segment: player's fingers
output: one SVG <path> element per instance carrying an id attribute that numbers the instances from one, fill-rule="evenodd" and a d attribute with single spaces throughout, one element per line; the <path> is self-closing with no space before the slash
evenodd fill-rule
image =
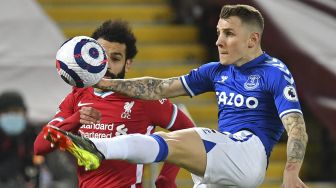
<path id="1" fill-rule="evenodd" d="M 97 120 L 100 120 L 101 118 L 101 112 L 98 110 L 94 108 L 90 107 L 82 107 L 80 110 L 80 114 L 83 115 L 89 116 Z"/>
<path id="2" fill-rule="evenodd" d="M 80 123 L 83 124 L 95 124 L 91 121 L 83 120 L 81 118 Z"/>
<path id="3" fill-rule="evenodd" d="M 91 117 L 92 116 L 86 116 L 88 115 L 81 114 L 80 117 L 80 123 L 83 124 L 94 124 L 99 122 L 100 121 L 96 119 Z"/>
<path id="4" fill-rule="evenodd" d="M 99 110 L 92 108 L 91 111 L 91 115 L 90 113 L 91 117 L 92 117 L 96 119 L 96 120 L 100 120 L 101 118 L 101 112 Z"/>
<path id="5" fill-rule="evenodd" d="M 92 107 L 89 106 L 85 106 L 81 108 L 80 111 L 87 115 L 89 115 L 95 113 L 100 111 Z"/>
<path id="6" fill-rule="evenodd" d="M 89 115 L 90 115 L 91 111 L 91 108 L 93 107 L 87 107 L 83 106 L 85 107 L 81 107 L 80 111 L 79 109 L 80 114 Z"/>
<path id="7" fill-rule="evenodd" d="M 89 114 L 85 113 L 80 113 L 80 117 L 81 119 L 85 119 L 92 118 Z"/>
<path id="8" fill-rule="evenodd" d="M 99 119 L 100 121 L 101 116 L 101 112 L 98 110 L 93 108 L 91 112 L 91 115 L 97 119 Z"/>
<path id="9" fill-rule="evenodd" d="M 83 120 L 81 118 L 80 123 L 81 124 L 91 124 L 93 123 L 85 120 Z"/>

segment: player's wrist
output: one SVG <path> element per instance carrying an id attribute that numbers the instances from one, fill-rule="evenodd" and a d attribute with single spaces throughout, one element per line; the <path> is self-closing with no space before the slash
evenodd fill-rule
<path id="1" fill-rule="evenodd" d="M 301 163 L 299 162 L 295 163 L 287 162 L 285 166 L 284 173 L 284 175 L 289 174 L 292 176 L 299 176 L 299 174 L 301 167 Z"/>

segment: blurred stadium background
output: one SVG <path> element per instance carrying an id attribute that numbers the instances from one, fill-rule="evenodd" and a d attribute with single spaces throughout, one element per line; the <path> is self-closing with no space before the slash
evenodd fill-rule
<path id="1" fill-rule="evenodd" d="M 181 75 L 205 62 L 217 59 L 217 50 L 215 45 L 216 35 L 216 26 L 220 9 L 223 4 L 244 3 L 255 6 L 264 14 L 266 26 L 262 46 L 268 53 L 283 60 L 288 66 L 295 77 L 305 116 L 309 137 L 309 141 L 302 173 L 303 181 L 308 182 L 309 187 L 318 188 L 336 187 L 336 86 L 336 45 L 335 41 L 336 31 L 336 0 L 285 0 L 281 1 L 267 0 L 244 1 L 240 0 L 95 0 L 12 0 L 2 2 L 0 8 L 1 39 L 0 48 L 0 92 L 9 89 L 14 89 L 22 92 L 27 100 L 30 118 L 39 124 L 43 124 L 51 118 L 57 109 L 58 104 L 71 88 L 62 81 L 58 76 L 55 69 L 55 53 L 65 39 L 78 35 L 85 35 L 90 36 L 92 31 L 103 21 L 107 19 L 122 19 L 130 22 L 138 39 L 139 52 L 128 77 L 135 77 L 147 75 L 158 77 L 165 77 Z M 217 109 L 214 94 L 210 93 L 199 96 L 192 100 L 188 97 L 181 97 L 172 100 L 177 103 L 184 104 L 187 108 L 198 126 L 208 126 L 212 128 L 216 128 Z M 261 187 L 267 188 L 280 187 L 282 179 L 283 168 L 286 158 L 286 134 L 273 151 L 265 182 Z M 153 187 L 153 182 L 158 172 L 158 165 L 147 166 L 144 179 L 145 187 Z M 192 187 L 192 181 L 188 172 L 182 169 L 178 176 L 177 182 L 179 188 Z"/>

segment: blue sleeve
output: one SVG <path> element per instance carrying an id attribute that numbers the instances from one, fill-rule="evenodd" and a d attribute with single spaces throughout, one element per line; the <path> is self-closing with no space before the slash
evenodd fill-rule
<path id="1" fill-rule="evenodd" d="M 196 95 L 210 91 L 214 91 L 213 80 L 214 74 L 214 70 L 216 66 L 218 63 L 213 62 L 215 63 L 208 63 L 203 65 L 196 69 L 193 69 L 189 74 L 181 76 L 180 78 L 184 87 L 191 97 L 192 96 L 196 96 Z"/>
<path id="2" fill-rule="evenodd" d="M 289 113 L 294 112 L 302 113 L 301 108 L 296 90 L 294 79 L 291 74 L 287 68 L 282 62 L 278 61 L 278 64 L 274 64 L 276 65 L 270 69 L 268 76 L 269 76 L 269 80 L 268 84 L 269 90 L 273 95 L 276 107 L 280 118 Z"/>

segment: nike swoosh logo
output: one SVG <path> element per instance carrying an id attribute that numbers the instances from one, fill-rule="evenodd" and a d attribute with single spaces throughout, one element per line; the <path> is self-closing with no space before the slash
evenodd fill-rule
<path id="1" fill-rule="evenodd" d="M 78 104 L 78 107 L 85 106 L 86 105 L 90 105 L 94 103 L 82 103 L 81 100 Z"/>

